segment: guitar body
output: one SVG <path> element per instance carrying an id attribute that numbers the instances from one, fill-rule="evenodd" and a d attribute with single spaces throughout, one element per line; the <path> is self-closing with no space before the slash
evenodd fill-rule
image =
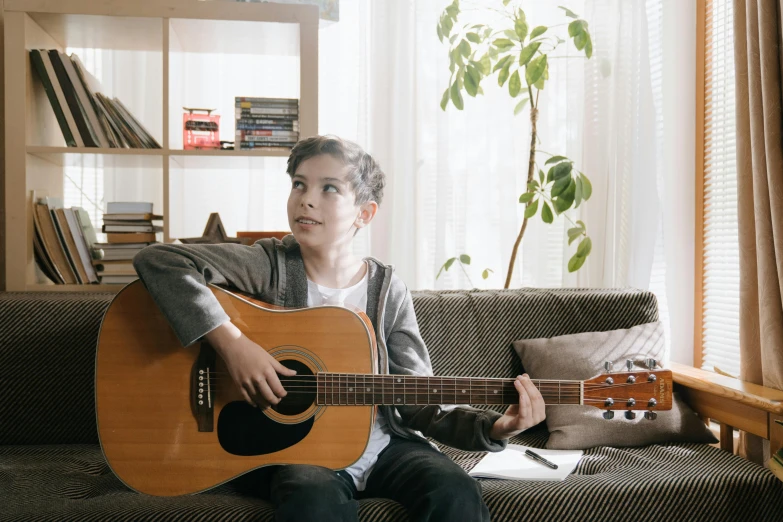
<path id="1" fill-rule="evenodd" d="M 184 349 L 140 280 L 124 288 L 113 301 L 102 322 L 96 356 L 96 407 L 99 438 L 106 460 L 120 479 L 134 490 L 152 495 L 171 496 L 203 491 L 259 467 L 277 464 L 312 464 L 340 470 L 359 460 L 367 445 L 375 417 L 375 406 L 328 406 L 316 404 L 315 394 L 292 393 L 296 385 L 284 385 L 290 394 L 275 408 L 264 411 L 247 405 L 220 358 L 206 342 L 198 342 Z M 236 327 L 284 364 L 297 370 L 297 377 L 322 372 L 376 374 L 376 344 L 372 326 L 366 315 L 340 307 L 322 307 L 292 310 L 277 308 L 211 285 L 210 288 Z"/>

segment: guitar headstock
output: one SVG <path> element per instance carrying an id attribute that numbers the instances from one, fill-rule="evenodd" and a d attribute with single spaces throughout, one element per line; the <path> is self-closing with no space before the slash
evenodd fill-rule
<path id="1" fill-rule="evenodd" d="M 633 410 L 645 410 L 645 418 L 653 420 L 657 417 L 656 411 L 663 410 L 670 410 L 672 406 L 672 370 L 658 370 L 651 369 L 644 371 L 633 371 L 605 373 L 584 381 L 584 404 L 607 410 L 603 413 L 605 419 L 613 419 L 615 410 L 626 410 L 625 416 L 628 420 L 635 418 L 636 414 Z"/>

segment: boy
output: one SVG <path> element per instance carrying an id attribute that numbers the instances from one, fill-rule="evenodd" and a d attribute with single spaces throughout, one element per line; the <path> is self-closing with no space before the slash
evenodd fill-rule
<path id="1" fill-rule="evenodd" d="M 300 141 L 290 153 L 287 170 L 292 182 L 287 211 L 292 234 L 281 240 L 262 240 L 249 247 L 235 244 L 203 245 L 153 245 L 140 252 L 134 259 L 134 267 L 185 347 L 204 336 L 218 352 L 248 404 L 266 409 L 287 395 L 277 375 L 295 375 L 234 327 L 205 283 L 228 284 L 271 304 L 289 307 L 349 304 L 367 312 L 376 332 L 380 373 L 433 375 L 428 353 L 420 335 L 409 291 L 389 266 L 373 258 L 359 259 L 352 254 L 352 240 L 357 232 L 371 223 L 381 202 L 386 177 L 372 157 L 355 144 L 332 136 L 317 136 Z M 380 407 L 368 446 L 361 459 L 345 470 L 336 471 L 308 464 L 267 467 L 271 501 L 277 506 L 276 520 L 358 520 L 358 497 L 388 497 L 403 504 L 414 521 L 489 520 L 489 512 L 482 499 L 480 484 L 427 442 L 424 436 L 470 451 L 499 451 L 505 447 L 506 439 L 544 420 L 544 401 L 526 374 L 513 382 L 521 397 L 504 415 L 466 407 L 423 406 Z"/>

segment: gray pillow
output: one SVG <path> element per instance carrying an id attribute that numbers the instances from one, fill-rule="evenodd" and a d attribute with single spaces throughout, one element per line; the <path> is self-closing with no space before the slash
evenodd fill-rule
<path id="1" fill-rule="evenodd" d="M 591 332 L 547 338 L 518 340 L 512 344 L 525 370 L 532 379 L 586 380 L 604 372 L 604 361 L 613 361 L 615 371 L 626 371 L 625 360 L 630 359 L 640 366 L 646 358 L 654 358 L 664 367 L 668 362 L 662 324 L 655 322 L 624 329 L 602 332 Z M 674 442 L 715 443 L 717 439 L 702 421 L 675 393 L 672 411 L 658 411 L 656 420 L 645 419 L 642 411 L 637 411 L 636 419 L 627 420 L 622 410 L 616 411 L 614 420 L 603 419 L 603 410 L 588 406 L 572 405 L 556 405 L 546 407 L 546 422 L 550 435 L 546 447 L 552 449 L 585 449 L 597 446 L 640 446 L 657 443 Z M 647 368 L 633 368 L 640 371 Z"/>

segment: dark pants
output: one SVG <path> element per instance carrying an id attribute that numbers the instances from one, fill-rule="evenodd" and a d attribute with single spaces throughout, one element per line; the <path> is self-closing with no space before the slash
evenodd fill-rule
<path id="1" fill-rule="evenodd" d="M 413 521 L 490 521 L 489 512 L 483 501 L 480 484 L 449 458 L 425 443 L 393 437 L 389 445 L 382 451 L 368 479 L 365 492 L 357 492 L 351 477 L 345 471 L 337 472 L 324 467 L 305 465 L 291 465 L 266 468 L 266 479 L 269 499 L 277 506 L 276 517 L 277 522 L 312 521 L 358 521 L 358 498 L 379 497 L 395 500 L 405 507 Z"/>

